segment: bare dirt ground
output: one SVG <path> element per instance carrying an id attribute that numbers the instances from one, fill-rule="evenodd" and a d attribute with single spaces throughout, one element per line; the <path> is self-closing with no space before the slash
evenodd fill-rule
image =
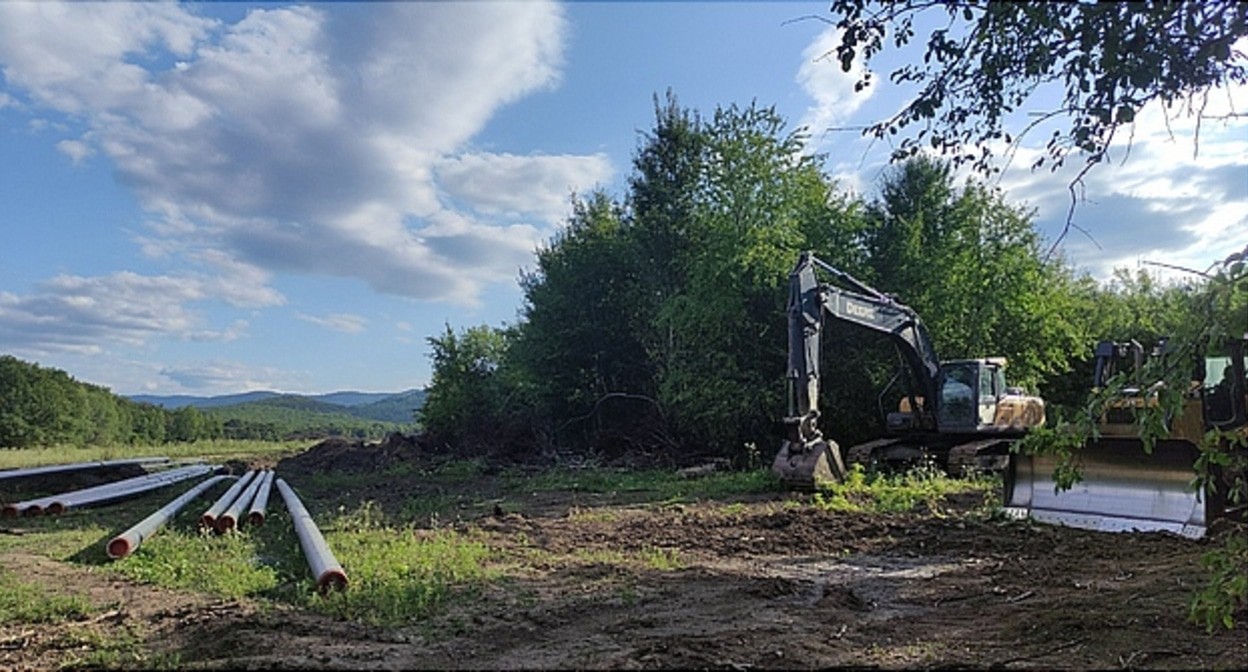
<path id="1" fill-rule="evenodd" d="M 0 624 L 0 669 L 47 669 L 65 663 L 84 630 L 131 637 L 155 659 L 176 660 L 179 667 L 393 669 L 654 668 L 999 667 L 1053 669 L 1248 669 L 1248 628 L 1210 633 L 1187 620 L 1187 601 L 1203 580 L 1198 559 L 1215 544 L 1164 535 L 1113 535 L 964 516 L 957 501 L 934 514 L 839 514 L 820 510 L 799 496 L 776 494 L 743 501 L 655 505 L 568 493 L 543 493 L 502 511 L 471 511 L 450 525 L 478 536 L 503 558 L 526 557 L 526 562 L 508 564 L 502 579 L 464 597 L 426 623 L 403 628 L 376 628 L 267 602 L 223 600 L 132 583 L 99 568 L 63 563 L 25 552 L 4 554 L 5 566 L 18 575 L 112 608 L 81 621 L 39 626 Z M 609 561 L 611 554 L 643 552 L 678 559 L 662 568 Z M 383 484 L 366 496 L 382 498 L 422 487 L 414 477 L 408 482 Z M 297 459 L 277 468 L 296 475 L 322 465 Z M 489 491 L 489 477 L 476 484 Z"/>

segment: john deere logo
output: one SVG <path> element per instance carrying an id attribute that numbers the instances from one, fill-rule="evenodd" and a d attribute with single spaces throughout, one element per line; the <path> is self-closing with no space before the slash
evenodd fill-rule
<path id="1" fill-rule="evenodd" d="M 845 310 L 848 315 L 871 320 L 875 320 L 875 312 L 873 308 L 867 305 L 855 303 L 851 301 L 847 301 Z"/>

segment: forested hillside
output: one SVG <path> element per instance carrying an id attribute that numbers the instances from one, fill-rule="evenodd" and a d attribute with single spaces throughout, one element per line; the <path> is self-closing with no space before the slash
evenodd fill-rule
<path id="1" fill-rule="evenodd" d="M 283 395 L 242 403 L 201 409 L 190 405 L 169 409 L 121 397 L 102 387 L 80 382 L 61 370 L 46 368 L 6 355 L 0 357 L 0 447 L 19 448 L 60 444 L 87 445 L 148 444 L 216 438 L 277 440 L 298 437 L 341 436 L 376 439 L 392 431 L 414 431 L 414 413 L 423 400 L 424 391 L 414 390 L 352 407 L 343 406 L 296 395 Z M 367 402 L 368 396 L 354 395 L 356 399 Z"/>
<path id="2" fill-rule="evenodd" d="M 0 359 L 0 447 L 18 448 L 57 444 L 102 445 L 143 443 L 156 444 L 173 441 L 190 441 L 221 436 L 221 424 L 193 407 L 169 411 L 152 405 L 136 403 L 114 394 L 106 388 L 79 382 L 61 370 L 41 367 L 4 354 Z"/>
<path id="3" fill-rule="evenodd" d="M 429 430 L 487 442 L 510 436 L 516 449 L 607 454 L 638 449 L 663 456 L 720 455 L 755 464 L 772 459 L 779 442 L 773 423 L 785 414 L 786 300 L 788 274 L 805 249 L 915 309 L 926 323 L 941 359 L 1005 355 L 1011 381 L 1048 398 L 1055 417 L 1086 396 L 1092 347 L 1100 339 L 1153 341 L 1160 336 L 1183 336 L 1207 325 L 1208 308 L 1196 304 L 1201 284 L 1159 285 L 1144 273 L 1121 272 L 1111 283 L 1099 284 L 1051 254 L 1035 227 L 1031 210 L 1000 190 L 974 180 L 959 180 L 947 164 L 921 156 L 887 170 L 868 196 L 845 190 L 822 171 L 823 157 L 805 154 L 805 138 L 768 107 L 718 108 L 708 119 L 680 106 L 672 94 L 656 104 L 655 126 L 640 139 L 627 192 L 621 199 L 599 191 L 577 198 L 566 227 L 538 253 L 536 267 L 520 276 L 525 299 L 521 322 L 506 328 L 477 325 L 432 336 L 433 379 L 421 418 Z M 851 444 L 881 432 L 879 391 L 897 370 L 897 354 L 880 336 L 838 326 L 823 338 L 824 434 Z M 1242 322 L 1245 310 L 1223 312 Z"/>

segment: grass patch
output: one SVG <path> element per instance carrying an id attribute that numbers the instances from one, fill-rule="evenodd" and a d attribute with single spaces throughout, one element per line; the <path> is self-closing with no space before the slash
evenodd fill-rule
<path id="1" fill-rule="evenodd" d="M 309 595 L 311 607 L 328 614 L 373 625 L 400 626 L 424 619 L 440 610 L 452 595 L 472 594 L 482 583 L 495 577 L 496 572 L 486 565 L 491 552 L 485 544 L 451 531 L 420 532 L 410 529 L 394 529 L 366 526 L 361 528 L 331 530 L 326 533 L 327 542 L 342 562 L 350 580 L 347 590 L 324 597 Z"/>
<path id="2" fill-rule="evenodd" d="M 220 536 L 172 531 L 164 531 L 143 543 L 135 553 L 113 565 L 116 571 L 132 579 L 167 587 L 185 589 L 233 598 L 262 594 L 274 589 L 279 583 L 278 570 L 261 561 L 254 538 L 247 534 L 232 533 Z"/>
<path id="3" fill-rule="evenodd" d="M 293 455 L 305 449 L 311 444 L 307 441 L 289 441 L 285 442 L 246 440 L 207 440 L 187 443 L 172 443 L 156 445 L 133 445 L 80 447 L 71 445 L 33 448 L 17 450 L 0 450 L 0 469 L 24 468 L 40 466 L 144 457 L 168 457 L 172 459 L 201 458 L 209 460 L 243 458 L 263 455 L 274 456 Z"/>
<path id="4" fill-rule="evenodd" d="M 999 485 L 991 478 L 963 479 L 951 478 L 939 470 L 919 469 L 902 474 L 867 474 L 860 465 L 854 465 L 842 483 L 821 483 L 814 497 L 815 504 L 825 509 L 840 512 L 860 512 L 891 513 L 910 512 L 923 503 L 931 513 L 940 513 L 942 502 L 948 497 L 963 494 L 982 494 L 986 508 L 990 508 Z"/>
<path id="5" fill-rule="evenodd" d="M 0 622 L 29 624 L 50 623 L 83 618 L 97 611 L 87 600 L 77 596 L 58 595 L 50 592 L 43 586 L 22 581 L 8 570 L 0 569 Z"/>

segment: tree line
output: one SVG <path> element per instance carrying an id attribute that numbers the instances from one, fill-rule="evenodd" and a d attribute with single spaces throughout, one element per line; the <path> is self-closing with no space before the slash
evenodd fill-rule
<path id="1" fill-rule="evenodd" d="M 19 448 L 55 445 L 154 445 L 212 439 L 284 440 L 296 437 L 346 436 L 371 440 L 408 427 L 402 424 L 357 417 L 345 413 L 302 408 L 297 398 L 203 410 L 190 406 L 170 410 L 152 404 L 136 402 L 114 394 L 107 388 L 77 381 L 62 370 L 37 366 L 8 355 L 0 356 L 0 448 Z"/>
<path id="2" fill-rule="evenodd" d="M 0 359 L 0 447 L 21 448 L 62 444 L 85 445 L 158 444 L 169 442 L 183 442 L 222 437 L 222 422 L 192 407 L 169 410 L 149 404 L 140 404 L 114 394 L 106 388 L 77 381 L 63 371 L 29 363 L 4 354 Z"/>
<path id="3" fill-rule="evenodd" d="M 974 177 L 959 181 L 948 163 L 919 155 L 884 172 L 871 198 L 846 190 L 822 170 L 823 156 L 806 152 L 806 139 L 770 107 L 719 107 L 707 118 L 681 106 L 671 92 L 655 101 L 655 126 L 641 135 L 625 194 L 618 199 L 602 191 L 574 197 L 567 226 L 537 252 L 536 267 L 520 274 L 524 303 L 516 324 L 472 326 L 431 336 L 433 375 L 420 416 L 426 429 L 461 441 L 528 450 L 610 455 L 636 450 L 667 458 L 722 456 L 744 465 L 769 460 L 779 444 L 773 425 L 784 413 L 787 275 L 805 249 L 915 309 L 927 325 L 942 359 L 1005 355 L 1011 381 L 1043 395 L 1055 411 L 1079 404 L 1089 389 L 1092 346 L 1101 339 L 1150 341 L 1191 332 L 1202 280 L 1164 285 L 1145 273 L 1120 270 L 1109 283 L 1099 283 L 1045 250 L 1031 210 Z M 824 433 L 845 444 L 860 441 L 880 432 L 877 394 L 897 368 L 894 349 L 878 336 L 835 325 L 824 333 Z"/>

